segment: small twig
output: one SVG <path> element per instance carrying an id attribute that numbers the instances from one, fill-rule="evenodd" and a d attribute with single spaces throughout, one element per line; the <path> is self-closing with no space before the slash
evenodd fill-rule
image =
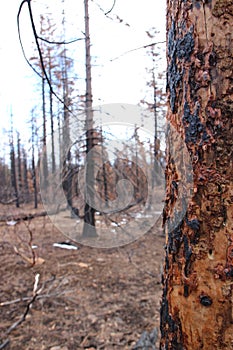
<path id="1" fill-rule="evenodd" d="M 3 306 L 7 306 L 17 303 L 24 301 L 27 301 L 31 299 L 31 297 L 23 297 L 21 298 L 15 299 L 10 301 L 2 302 L 0 304 L 1 308 Z"/>
<path id="2" fill-rule="evenodd" d="M 75 42 L 80 41 L 86 39 L 84 38 L 79 38 L 68 41 L 51 41 L 44 38 L 41 38 L 43 37 L 37 35 L 38 39 L 40 39 L 40 40 L 45 42 L 49 44 L 60 45 L 68 45 Z"/>
<path id="3" fill-rule="evenodd" d="M 11 340 L 7 339 L 1 344 L 0 345 L 0 349 L 4 349 L 10 342 L 10 341 Z"/>
<path id="4" fill-rule="evenodd" d="M 6 335 L 8 335 L 22 323 L 25 321 L 28 314 L 33 303 L 37 298 L 38 294 L 42 291 L 42 288 L 38 289 L 39 280 L 40 276 L 39 274 L 36 274 L 33 289 L 33 295 L 30 299 L 26 307 L 25 311 L 18 321 L 14 322 L 8 329 L 7 328 Z M 10 341 L 11 340 L 7 339 L 1 344 L 0 345 L 0 349 L 2 349 L 7 346 L 10 342 Z"/>
<path id="5" fill-rule="evenodd" d="M 10 301 L 0 303 L 0 306 L 8 306 L 13 304 L 18 303 L 25 301 L 27 301 L 31 299 L 31 297 L 24 297 L 20 298 Z M 37 296 L 37 300 L 47 298 L 59 296 L 65 293 L 61 292 L 58 292 L 60 293 L 43 294 L 41 294 Z"/>
<path id="6" fill-rule="evenodd" d="M 30 221 L 29 223 L 26 223 L 24 220 L 23 222 L 29 233 L 29 236 L 28 247 L 32 256 L 32 266 L 34 266 L 36 262 L 36 255 L 34 249 L 32 247 L 33 237 L 33 233 L 29 225 L 30 225 Z"/>
<path id="7" fill-rule="evenodd" d="M 112 12 L 112 11 L 114 8 L 116 4 L 116 0 L 114 0 L 113 4 L 110 10 L 105 13 L 105 15 L 107 15 Z"/>
<path id="8" fill-rule="evenodd" d="M 0 200 L 0 204 L 5 205 L 9 205 L 15 202 L 16 200 L 16 198 L 14 198 L 7 201 L 4 201 Z"/>
<path id="9" fill-rule="evenodd" d="M 22 323 L 25 321 L 30 309 L 32 304 L 35 300 L 37 296 L 37 294 L 35 294 L 31 299 L 28 304 L 27 303 L 26 309 L 24 313 L 19 320 L 12 324 L 8 329 L 6 333 L 8 335 Z"/>
<path id="10" fill-rule="evenodd" d="M 120 55 L 114 58 L 113 58 L 110 60 L 111 62 L 116 60 L 120 58 L 129 53 L 131 53 L 135 51 L 149 47 L 160 44 L 163 44 L 167 42 L 165 41 L 161 41 L 159 42 L 154 42 L 150 44 L 141 46 L 130 50 L 126 51 Z"/>

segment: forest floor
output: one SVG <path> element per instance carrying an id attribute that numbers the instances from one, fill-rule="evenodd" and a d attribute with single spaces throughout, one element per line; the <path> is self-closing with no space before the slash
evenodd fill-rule
<path id="1" fill-rule="evenodd" d="M 0 208 L 0 274 L 1 278 L 0 287 L 0 349 L 23 350 L 45 350 L 107 349 L 157 349 L 149 345 L 153 331 L 159 327 L 159 314 L 161 295 L 161 269 L 164 254 L 163 247 L 165 240 L 161 230 L 154 228 L 134 242 L 121 247 L 104 249 L 98 248 L 93 248 L 73 242 L 75 249 L 64 249 L 52 244 L 68 240 L 53 224 L 48 216 L 39 216 L 29 220 L 12 221 L 11 216 L 30 213 L 42 212 L 42 207 L 33 211 L 26 207 L 19 209 L 3 204 Z M 144 341 L 148 345 L 140 346 Z"/>

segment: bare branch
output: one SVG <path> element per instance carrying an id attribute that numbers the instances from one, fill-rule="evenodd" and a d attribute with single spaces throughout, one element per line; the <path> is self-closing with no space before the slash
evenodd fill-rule
<path id="1" fill-rule="evenodd" d="M 0 350 L 5 348 L 10 342 L 10 341 L 11 340 L 7 339 L 1 344 L 0 345 Z"/>
<path id="2" fill-rule="evenodd" d="M 41 78 L 42 78 L 41 74 L 35 69 L 26 56 L 26 55 L 23 45 L 21 37 L 21 34 L 19 20 L 21 12 L 22 9 L 24 4 L 29 2 L 27 1 L 29 0 L 23 0 L 20 5 L 19 10 L 17 16 L 17 23 L 18 31 L 19 41 L 23 55 L 27 63 L 34 72 Z"/>
<path id="3" fill-rule="evenodd" d="M 47 280 L 43 282 L 42 286 L 38 292 L 37 293 L 37 299 L 40 299 L 52 297 L 59 296 L 64 293 L 59 292 L 55 293 L 52 293 L 50 295 L 49 291 L 47 294 L 39 294 L 43 289 L 44 291 L 45 286 L 50 283 L 54 281 L 55 280 L 55 276 L 53 274 L 52 277 Z M 13 305 L 11 304 L 19 303 L 25 301 L 31 300 L 31 297 L 23 297 L 4 302 L 1 302 L 0 304 L 1 308 L 3 306 Z M 38 281 L 37 283 L 38 285 L 39 279 L 40 278 L 36 277 Z M 35 282 L 34 284 L 34 290 L 35 288 Z"/>
<path id="4" fill-rule="evenodd" d="M 115 19 L 112 17 L 108 15 L 112 12 L 112 11 L 115 6 L 116 0 L 115 0 L 113 5 L 111 9 L 109 11 L 105 12 L 105 11 L 98 2 L 97 2 L 93 0 L 90 0 L 95 3 L 95 4 L 104 15 L 109 19 L 113 21 L 117 20 L 119 23 L 124 25 L 128 27 L 130 27 L 130 24 L 126 22 L 121 18 L 117 15 L 115 15 Z"/>
<path id="5" fill-rule="evenodd" d="M 16 198 L 14 198 L 7 201 L 4 201 L 0 200 L 0 204 L 5 205 L 9 205 L 15 202 L 16 202 Z"/>
<path id="6" fill-rule="evenodd" d="M 150 44 L 142 46 L 129 50 L 114 58 L 110 60 L 111 62 L 116 60 L 129 53 L 142 49 L 156 45 L 161 44 L 163 44 L 167 42 L 165 41 L 162 41 L 158 42 L 154 42 Z"/>
<path id="7" fill-rule="evenodd" d="M 52 94 L 56 97 L 59 102 L 63 104 L 66 109 L 72 114 L 74 114 L 73 113 L 61 98 L 57 95 L 53 89 L 53 88 L 45 68 L 43 57 L 39 42 L 39 37 L 37 33 L 34 21 L 33 16 L 31 5 L 31 1 L 29 0 L 23 0 L 21 4 L 20 5 L 19 10 L 17 16 L 17 20 L 18 32 L 20 44 L 24 57 L 26 61 L 36 74 L 41 78 L 46 80 L 49 86 L 49 88 Z M 42 75 L 39 73 L 37 71 L 32 65 L 27 58 L 23 47 L 20 31 L 20 26 L 19 21 L 20 15 L 22 8 L 25 3 L 29 4 L 28 5 L 28 8 L 30 20 L 34 37 L 36 44 L 37 49 L 39 56 L 41 66 L 42 70 Z"/>
<path id="8" fill-rule="evenodd" d="M 6 335 L 8 335 L 14 330 L 22 323 L 25 321 L 28 314 L 33 303 L 36 299 L 38 295 L 42 290 L 43 287 L 38 290 L 38 287 L 40 275 L 38 273 L 35 277 L 35 280 L 33 288 L 33 295 L 27 305 L 25 311 L 18 321 L 14 322 L 8 329 L 7 328 Z M 10 342 L 10 341 L 11 340 L 7 339 L 1 344 L 0 345 L 0 349 L 2 349 L 7 346 Z"/>
<path id="9" fill-rule="evenodd" d="M 114 8 L 116 4 L 116 0 L 114 0 L 113 4 L 110 10 L 105 13 L 105 15 L 107 15 L 112 12 L 112 11 Z"/>
<path id="10" fill-rule="evenodd" d="M 41 37 L 42 36 L 37 36 L 37 38 L 49 44 L 60 45 L 68 45 L 75 42 L 83 40 L 85 40 L 85 38 L 80 38 L 74 39 L 70 41 L 66 42 L 67 41 L 51 41 Z"/>
<path id="11" fill-rule="evenodd" d="M 16 215 L 10 215 L 0 216 L 0 221 L 8 221 L 10 216 L 11 220 L 18 221 L 25 221 L 30 220 L 34 218 L 46 216 L 49 214 L 53 214 L 50 212 L 48 214 L 48 211 L 43 211 L 41 212 L 40 212 L 32 214 L 31 213 L 27 214 L 23 213 Z"/>

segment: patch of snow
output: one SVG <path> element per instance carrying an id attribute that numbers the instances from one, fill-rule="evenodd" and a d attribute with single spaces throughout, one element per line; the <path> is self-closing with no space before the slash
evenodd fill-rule
<path id="1" fill-rule="evenodd" d="M 114 222 L 112 222 L 111 225 L 117 227 L 118 227 L 118 224 Z"/>
<path id="2" fill-rule="evenodd" d="M 11 220 L 12 221 L 8 221 L 5 223 L 9 226 L 13 226 L 17 224 L 17 221 Z"/>
<path id="3" fill-rule="evenodd" d="M 79 249 L 78 247 L 71 244 L 67 242 L 61 242 L 59 243 L 53 243 L 53 247 L 55 247 L 63 249 L 73 250 L 77 250 Z"/>

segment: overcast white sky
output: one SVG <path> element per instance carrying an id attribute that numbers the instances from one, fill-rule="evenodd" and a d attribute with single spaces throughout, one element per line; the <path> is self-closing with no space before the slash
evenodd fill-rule
<path id="1" fill-rule="evenodd" d="M 98 5 L 108 12 L 114 2 L 110 0 L 90 1 L 90 14 L 93 64 L 93 86 L 94 104 L 117 103 L 126 103 L 137 104 L 145 95 L 145 67 L 150 63 L 147 58 L 146 49 L 138 50 L 127 54 L 113 61 L 110 60 L 129 50 L 152 43 L 145 32 L 153 26 L 162 33 L 155 39 L 161 41 L 165 40 L 165 0 L 146 0 L 142 1 L 128 0 L 116 0 L 116 4 L 110 16 L 115 20 L 108 19 L 100 10 Z M 17 31 L 16 19 L 19 6 L 22 1 L 16 0 L 1 2 L 0 19 L 0 111 L 1 115 L 0 129 L 4 128 L 9 129 L 9 119 L 11 106 L 17 129 L 22 130 L 24 124 L 30 117 L 30 111 L 35 103 L 39 101 L 35 87 L 37 80 L 30 68 L 24 60 L 19 43 Z M 83 0 L 65 0 L 66 13 L 67 27 L 67 40 L 82 36 L 81 31 L 84 31 L 83 24 Z M 62 0 L 33 0 L 32 5 L 35 10 L 35 17 L 46 8 L 44 4 L 49 6 L 51 12 L 58 22 L 62 9 Z M 31 30 L 26 15 L 26 11 L 22 12 L 21 20 L 22 34 L 26 48 L 32 46 L 30 34 Z M 84 59 L 79 58 L 81 72 L 77 73 L 85 78 L 83 67 Z M 123 23 L 119 23 L 116 19 L 116 15 L 123 19 Z M 165 69 L 165 59 L 161 64 L 161 68 Z"/>

